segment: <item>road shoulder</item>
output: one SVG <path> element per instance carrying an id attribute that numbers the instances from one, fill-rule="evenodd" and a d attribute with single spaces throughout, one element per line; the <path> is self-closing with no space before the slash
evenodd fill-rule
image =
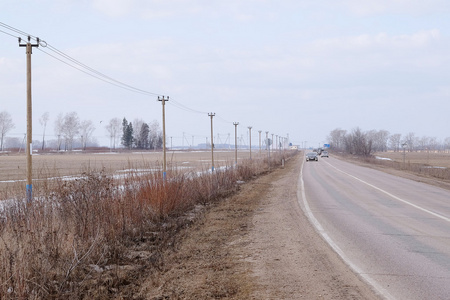
<path id="1" fill-rule="evenodd" d="M 280 170 L 273 178 L 271 191 L 262 198 L 253 218 L 253 225 L 252 229 L 247 237 L 249 244 L 244 250 L 247 256 L 246 261 L 250 262 L 252 272 L 259 287 L 254 291 L 255 298 L 276 299 L 376 299 L 380 298 L 355 274 L 348 267 L 314 229 L 300 207 L 297 196 L 297 184 L 301 166 L 302 158 L 297 157 L 295 161 L 291 162 L 285 170 Z"/>
<path id="2" fill-rule="evenodd" d="M 164 269 L 149 276 L 143 284 L 140 293 L 148 299 L 208 299 L 212 298 L 247 299 L 379 299 L 375 293 L 356 275 L 349 268 L 312 227 L 299 205 L 297 197 L 297 182 L 303 157 L 299 155 L 289 161 L 284 169 L 278 169 L 243 185 L 240 192 L 208 209 L 199 221 L 182 233 L 182 238 L 176 250 L 165 254 L 165 265 Z"/>

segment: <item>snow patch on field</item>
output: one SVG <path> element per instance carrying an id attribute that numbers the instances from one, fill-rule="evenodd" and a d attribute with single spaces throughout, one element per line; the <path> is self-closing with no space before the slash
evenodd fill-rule
<path id="1" fill-rule="evenodd" d="M 392 161 L 392 159 L 383 157 L 375 156 L 375 158 L 381 160 L 385 160 Z"/>
<path id="2" fill-rule="evenodd" d="M 446 167 L 434 166 L 426 166 L 423 168 L 437 169 L 448 169 Z"/>
<path id="3" fill-rule="evenodd" d="M 120 153 L 114 152 L 101 152 L 99 153 L 92 153 L 95 155 L 115 155 Z"/>

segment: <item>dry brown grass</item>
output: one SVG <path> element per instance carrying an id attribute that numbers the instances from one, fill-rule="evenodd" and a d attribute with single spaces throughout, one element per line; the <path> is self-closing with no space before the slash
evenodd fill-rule
<path id="1" fill-rule="evenodd" d="M 438 152 L 431 152 L 423 151 L 421 152 L 405 152 L 405 163 L 410 164 L 417 164 L 438 167 L 443 167 L 450 168 L 450 153 Z M 375 154 L 375 156 L 386 158 L 388 158 L 399 163 L 403 163 L 403 152 L 380 152 Z"/>
<path id="2" fill-rule="evenodd" d="M 142 169 L 144 165 L 149 165 L 160 168 L 163 158 L 162 152 L 145 151 L 145 152 L 124 151 L 120 152 L 87 153 L 77 152 L 45 153 L 41 155 L 33 155 L 33 179 L 38 180 L 42 180 L 55 177 L 66 176 L 78 176 L 84 172 L 88 173 L 92 170 L 104 170 L 105 172 L 112 173 L 123 170 L 129 169 L 133 166 L 138 166 Z M 0 199 L 9 199 L 1 193 L 15 185 L 14 181 L 22 180 L 21 185 L 25 188 L 26 170 L 26 158 L 25 154 L 12 153 L 8 155 L 0 155 Z M 180 151 L 167 152 L 167 164 L 170 169 L 186 169 L 199 171 L 210 168 L 211 162 L 211 153 L 208 151 L 198 151 L 194 152 Z M 224 166 L 234 161 L 234 151 L 215 151 L 214 155 L 216 167 Z M 247 159 L 250 154 L 246 151 L 238 151 L 238 161 Z M 259 156 L 256 152 L 255 156 Z"/>
<path id="3" fill-rule="evenodd" d="M 130 297 L 132 292 L 129 286 L 138 282 L 143 270 L 161 269 L 164 264 L 162 250 L 176 245 L 176 232 L 193 221 L 192 213 L 198 205 L 206 205 L 236 191 L 238 180 L 247 180 L 268 170 L 267 157 L 241 161 L 237 167 L 211 173 L 183 172 L 174 168 L 169 171 L 167 180 L 163 179 L 159 171 L 142 174 L 138 171 L 129 171 L 127 175 L 120 178 L 112 177 L 110 172 L 91 168 L 72 181 L 59 178 L 51 180 L 43 178 L 34 185 L 34 200 L 28 204 L 18 195 L 4 209 L 0 216 L 0 299 L 46 299 L 50 298 L 89 299 L 110 299 L 114 297 Z M 159 163 L 135 163 L 128 161 L 127 169 L 158 169 Z M 279 165 L 281 158 L 291 154 L 272 155 L 271 166 Z M 145 258 L 138 267 L 127 263 L 136 256 Z M 8 196 L 23 194 L 13 186 L 9 189 Z"/>

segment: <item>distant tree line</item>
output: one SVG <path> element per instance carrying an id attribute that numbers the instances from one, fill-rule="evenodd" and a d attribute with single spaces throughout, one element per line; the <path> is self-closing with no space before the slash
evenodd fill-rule
<path id="1" fill-rule="evenodd" d="M 331 131 L 328 138 L 330 143 L 330 147 L 333 149 L 355 155 L 364 156 L 371 156 L 374 152 L 391 151 L 401 151 L 405 150 L 410 152 L 415 151 L 450 151 L 450 137 L 445 138 L 444 142 L 439 142 L 436 137 L 427 137 L 429 136 L 418 137 L 412 132 L 409 133 L 403 136 L 399 133 L 391 134 L 385 130 L 378 130 L 363 131 L 358 127 L 349 132 L 345 130 L 338 128 Z"/>
<path id="2" fill-rule="evenodd" d="M 77 112 L 71 112 L 64 115 L 61 112 L 58 116 L 54 124 L 54 132 L 57 137 L 57 146 L 59 151 L 63 149 L 69 151 L 73 150 L 74 142 L 79 137 L 80 144 L 82 149 L 86 148 L 87 141 L 89 141 L 92 137 L 92 135 L 96 128 L 94 126 L 92 121 L 88 120 L 80 121 Z"/>
<path id="3" fill-rule="evenodd" d="M 46 131 L 50 118 L 49 112 L 45 112 L 39 119 L 39 122 L 42 127 L 42 141 L 33 140 L 33 149 L 40 149 L 52 148 L 58 150 L 72 151 L 74 147 L 84 149 L 88 146 L 93 147 L 99 146 L 93 134 L 96 129 L 91 120 L 81 120 L 76 112 L 65 113 L 59 113 L 54 122 L 54 139 L 46 141 Z M 153 150 L 162 149 L 163 140 L 162 131 L 157 120 L 147 123 L 140 119 L 136 119 L 132 122 L 128 122 L 126 118 L 121 119 L 113 117 L 105 127 L 107 134 L 110 138 L 110 147 L 114 149 L 119 144 L 128 149 L 146 149 Z M 15 126 L 10 114 L 5 110 L 0 113 L 0 152 L 7 148 L 19 148 L 19 153 L 23 147 L 24 149 L 25 137 L 7 137 L 7 135 Z"/>
<path id="4" fill-rule="evenodd" d="M 133 148 L 140 149 L 146 149 L 153 150 L 162 149 L 163 141 L 162 132 L 160 128 L 159 124 L 156 120 L 149 124 L 139 119 L 135 119 L 133 123 L 128 121 L 125 117 L 122 121 L 122 135 L 121 142 L 124 147 L 129 149 Z"/>

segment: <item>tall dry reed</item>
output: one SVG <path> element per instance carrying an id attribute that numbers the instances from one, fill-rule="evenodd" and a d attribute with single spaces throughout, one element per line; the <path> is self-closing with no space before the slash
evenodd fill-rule
<path id="1" fill-rule="evenodd" d="M 73 180 L 56 179 L 51 182 L 44 180 L 36 184 L 33 201 L 28 203 L 20 197 L 8 201 L 0 213 L 0 299 L 93 299 L 107 299 L 131 282 L 121 275 L 122 265 L 126 264 L 130 248 L 144 250 L 152 254 L 146 264 L 148 268 L 161 268 L 163 261 L 160 254 L 164 248 L 175 244 L 175 232 L 192 220 L 183 217 L 196 206 L 213 202 L 235 192 L 238 188 L 237 182 L 248 180 L 280 164 L 281 159 L 287 159 L 292 153 L 273 155 L 269 164 L 268 158 L 247 160 L 234 167 L 230 166 L 213 172 L 183 173 L 175 169 L 169 171 L 166 179 L 162 178 L 161 172 L 144 173 L 131 171 L 125 176 L 118 178 L 104 172 L 91 171 Z"/>

